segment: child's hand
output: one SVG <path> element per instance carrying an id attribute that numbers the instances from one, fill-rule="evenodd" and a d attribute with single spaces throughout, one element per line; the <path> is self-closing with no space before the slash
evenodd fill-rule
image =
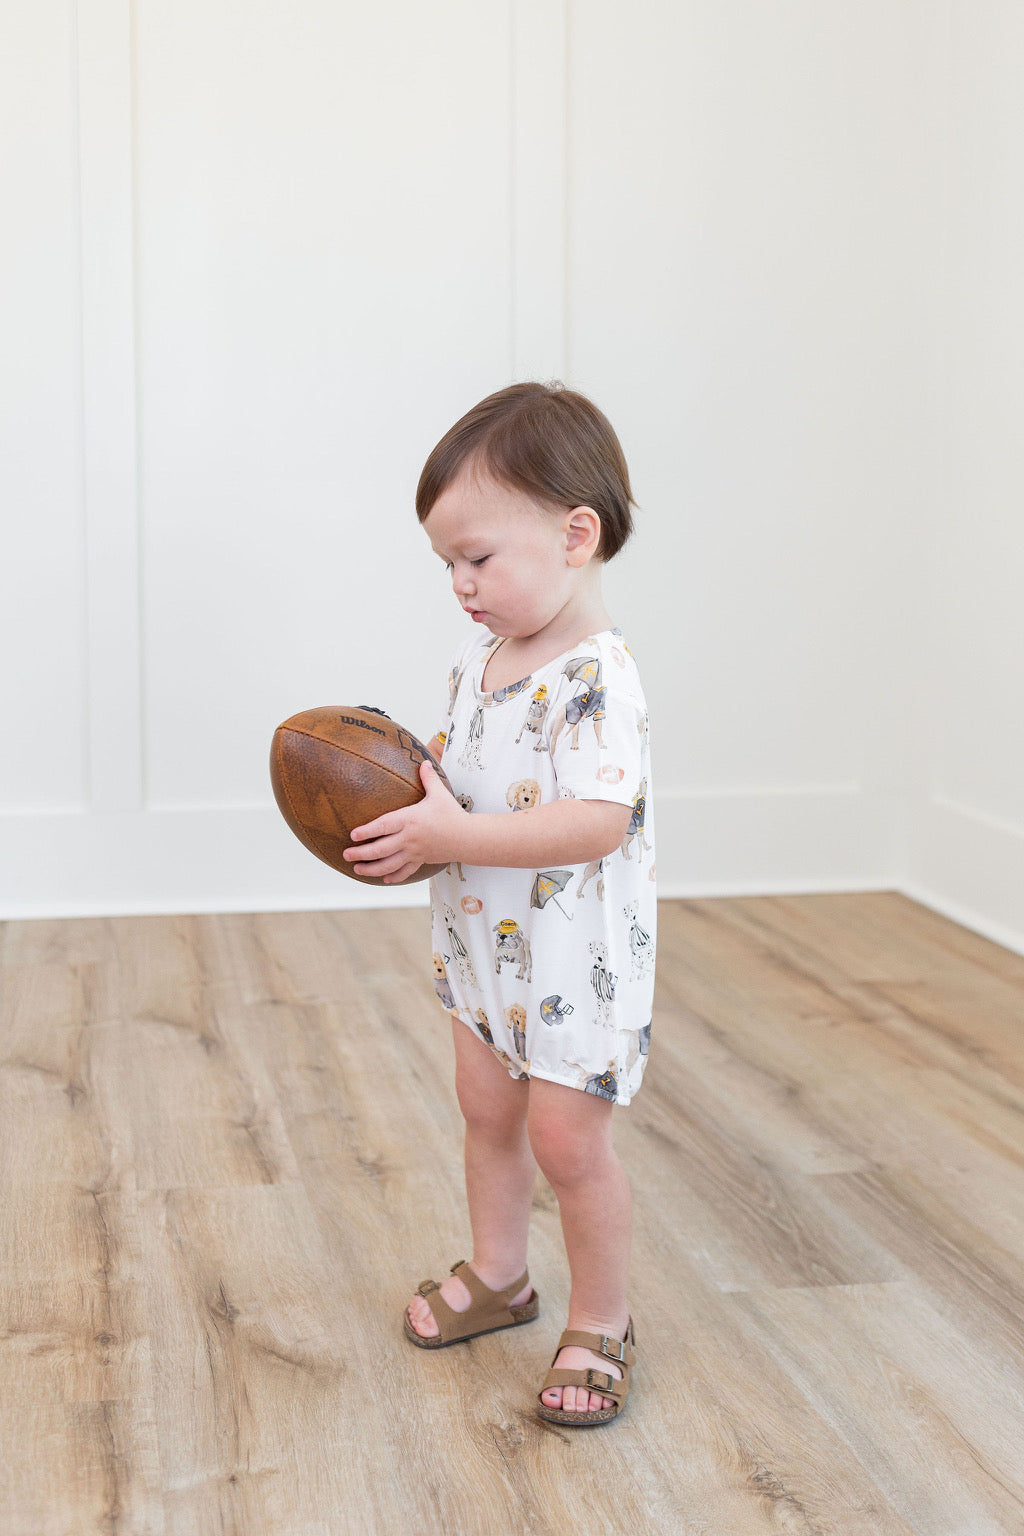
<path id="1" fill-rule="evenodd" d="M 344 859 L 353 864 L 357 874 L 384 879 L 384 883 L 398 883 L 410 877 L 423 864 L 445 864 L 458 858 L 457 840 L 469 815 L 447 789 L 430 763 L 424 761 L 420 768 L 420 777 L 426 791 L 425 798 L 412 807 L 389 813 L 352 830 L 351 837 L 361 847 L 346 849 Z"/>

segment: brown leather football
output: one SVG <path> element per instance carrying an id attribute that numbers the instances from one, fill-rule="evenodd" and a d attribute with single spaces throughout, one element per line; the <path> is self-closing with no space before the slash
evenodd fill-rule
<path id="1" fill-rule="evenodd" d="M 388 812 L 408 807 L 425 797 L 419 769 L 424 759 L 431 762 L 448 790 L 452 790 L 446 776 L 423 743 L 381 711 L 371 707 L 322 706 L 287 718 L 275 731 L 270 754 L 271 781 L 278 806 L 292 831 L 312 853 L 336 870 L 364 884 L 384 885 L 382 878 L 358 875 L 342 855 L 351 844 L 350 831 Z M 401 885 L 420 881 L 440 871 L 445 865 L 423 865 Z"/>

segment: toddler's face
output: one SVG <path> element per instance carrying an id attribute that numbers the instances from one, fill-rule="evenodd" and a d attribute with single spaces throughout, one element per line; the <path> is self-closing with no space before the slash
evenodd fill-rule
<path id="1" fill-rule="evenodd" d="M 499 637 L 529 638 L 538 634 L 555 619 L 572 595 L 575 572 L 566 559 L 566 529 L 571 513 L 543 508 L 519 491 L 464 469 L 435 503 L 424 524 L 432 546 L 450 572 L 454 593 L 465 611 Z"/>

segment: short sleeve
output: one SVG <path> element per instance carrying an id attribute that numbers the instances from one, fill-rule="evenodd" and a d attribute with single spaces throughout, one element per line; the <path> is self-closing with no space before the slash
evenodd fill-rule
<path id="1" fill-rule="evenodd" d="M 644 790 L 645 775 L 644 761 L 647 715 L 643 698 L 622 685 L 603 683 L 595 688 L 585 675 L 575 688 L 560 690 L 551 721 L 549 743 L 560 797 L 608 801 L 634 806 Z"/>

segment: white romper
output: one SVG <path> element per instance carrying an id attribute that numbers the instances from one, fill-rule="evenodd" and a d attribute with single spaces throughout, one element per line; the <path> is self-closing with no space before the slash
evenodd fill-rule
<path id="1" fill-rule="evenodd" d="M 531 1076 L 565 1084 L 625 1106 L 640 1087 L 649 1049 L 655 958 L 656 897 L 647 709 L 636 666 L 618 629 L 588 637 L 526 678 L 487 694 L 480 687 L 486 663 L 498 641 L 488 634 L 473 634 L 457 655 L 449 676 L 449 707 L 438 735 L 444 740 L 443 765 L 457 797 L 470 812 L 519 814 L 562 797 L 610 801 L 633 807 L 624 841 L 613 853 L 592 863 L 538 870 L 450 865 L 431 880 L 435 989 L 444 1008 L 478 1033 L 516 1078 Z"/>

